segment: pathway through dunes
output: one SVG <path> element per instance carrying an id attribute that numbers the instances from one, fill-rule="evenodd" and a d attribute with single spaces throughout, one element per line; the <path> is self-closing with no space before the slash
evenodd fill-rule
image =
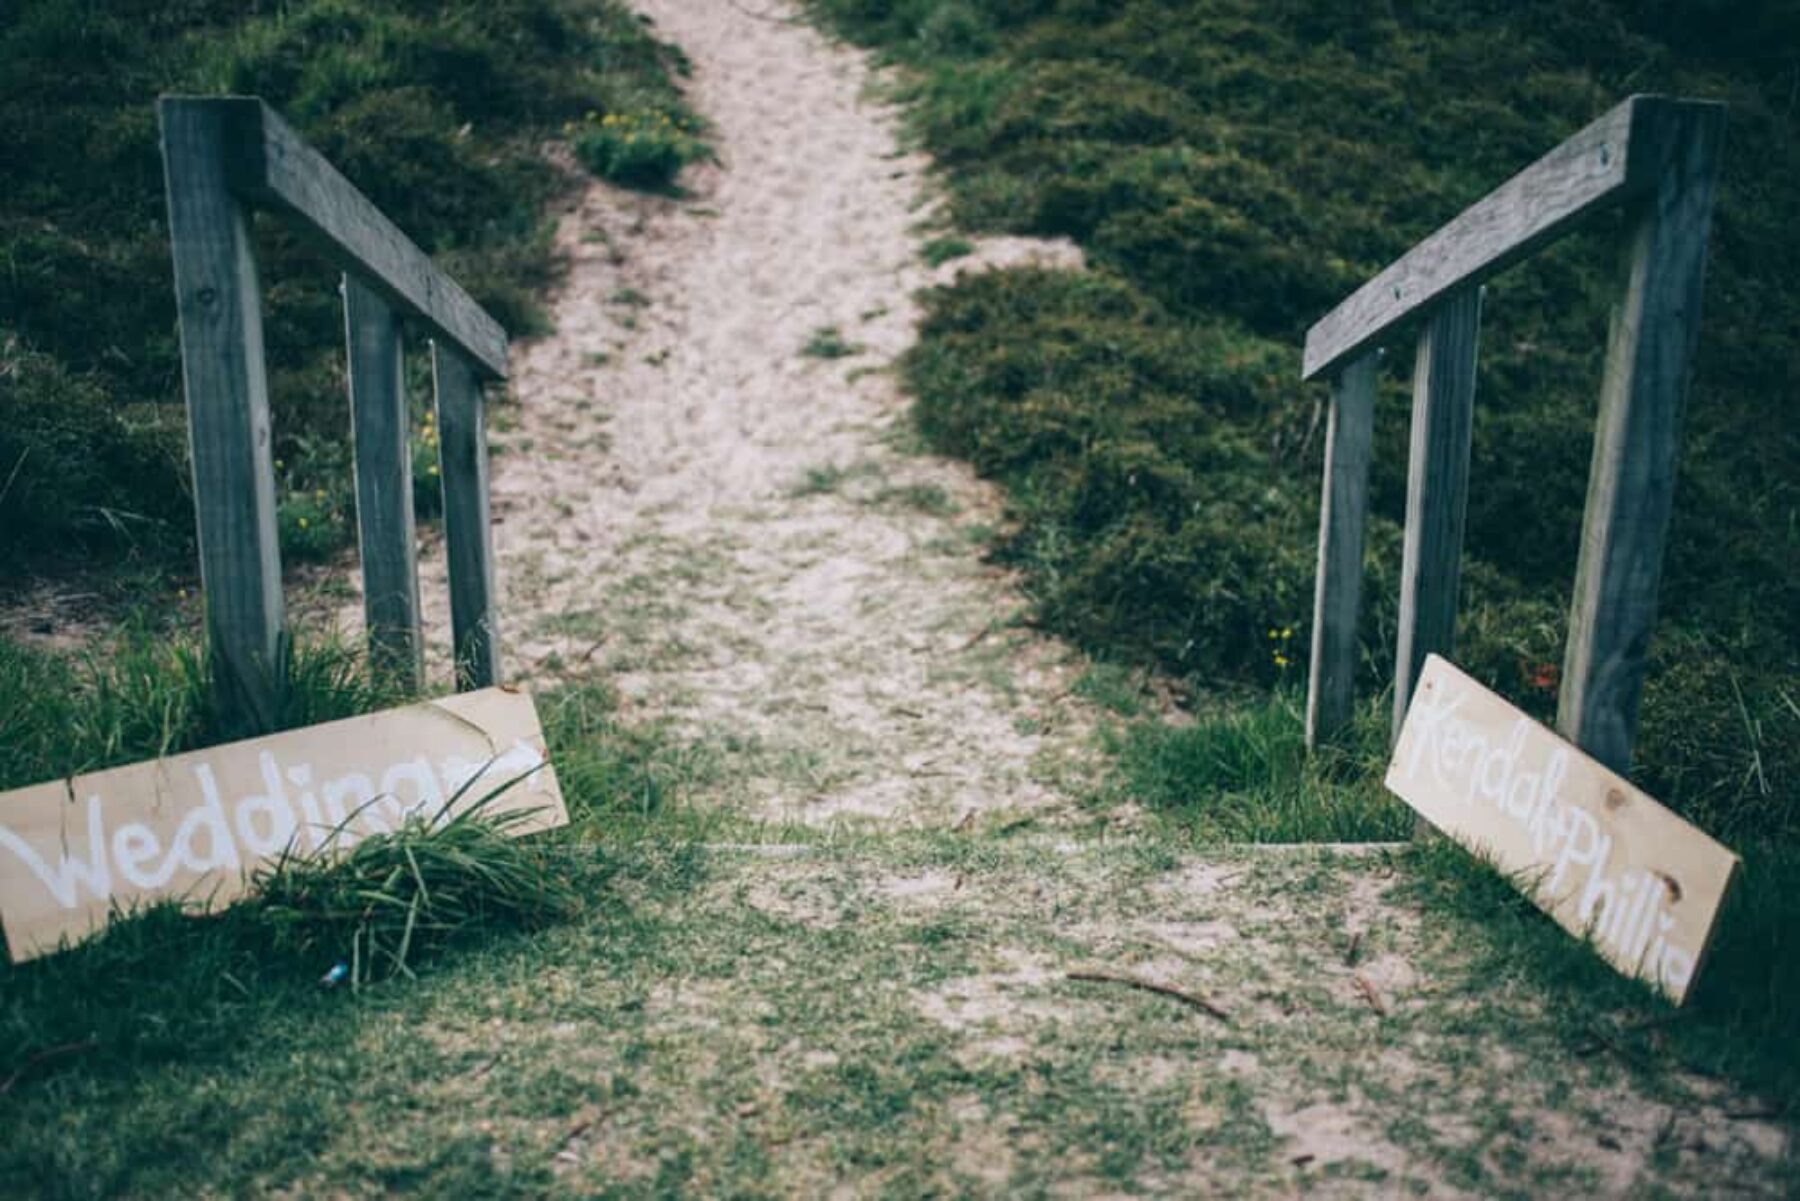
<path id="1" fill-rule="evenodd" d="M 511 678 L 548 678 L 559 665 L 604 669 L 639 714 L 676 718 L 693 735 L 728 740 L 739 752 L 737 801 L 747 816 L 814 823 L 847 817 L 884 825 L 947 825 L 996 810 L 1049 817 L 1069 809 L 1058 781 L 1087 761 L 1091 718 L 1070 688 L 1079 669 L 1069 651 L 1010 623 L 1022 606 L 1011 580 L 980 557 L 999 519 L 996 497 L 962 465 L 911 453 L 898 386 L 885 368 L 909 341 L 916 314 L 910 293 L 934 279 L 993 263 L 1079 261 L 1072 246 L 1001 240 L 931 272 L 919 258 L 926 161 L 896 149 L 896 110 L 871 99 L 863 57 L 807 28 L 718 3 L 647 0 L 641 10 L 693 60 L 692 101 L 709 123 L 719 161 L 689 169 L 683 199 L 647 198 L 596 185 L 560 226 L 574 268 L 555 306 L 556 335 L 517 354 L 517 424 L 497 431 L 493 481 L 504 643 Z M 441 605 L 427 620 L 444 629 L 440 559 L 424 591 Z"/>
<path id="2" fill-rule="evenodd" d="M 982 556 L 1002 517 L 998 496 L 963 465 L 918 452 L 890 365 L 914 337 L 916 288 L 959 272 L 1032 261 L 1081 269 L 1074 246 L 1000 239 L 933 270 L 920 257 L 933 193 L 924 158 L 899 149 L 898 119 L 865 59 L 766 0 L 635 0 L 692 62 L 691 101 L 709 123 L 718 161 L 688 170 L 680 198 L 642 197 L 595 184 L 559 226 L 573 268 L 554 303 L 555 335 L 521 347 L 492 474 L 508 677 L 539 685 L 598 672 L 626 697 L 626 721 L 663 723 L 730 758 L 697 802 L 730 814 L 734 847 L 675 852 L 653 843 L 617 847 L 626 913 L 448 967 L 370 1028 L 374 1047 L 429 1013 L 427 1120 L 447 1112 L 484 1163 L 568 1189 L 752 1194 L 1025 1192 L 1430 1193 L 1782 1190 L 1786 1137 L 1776 1125 L 1728 1117 L 1743 1102 L 1705 1080 L 1637 1077 L 1607 1052 L 1573 1058 L 1529 980 L 1477 972 L 1483 927 L 1421 912 L 1404 855 L 1285 847 L 1171 852 L 1129 806 L 1083 807 L 1104 766 L 1097 733 L 1106 719 L 1075 686 L 1088 666 L 1077 652 L 1024 626 L 1017 582 Z M 348 1128 L 320 1156 L 315 1192 L 361 1180 Z M 1070 980 L 1069 972 L 1132 977 L 1205 999 L 1225 1015 L 1112 980 Z M 378 1135 L 381 1155 L 417 1155 L 404 1124 Z M 445 642 L 441 558 L 423 590 Z M 380 1087 L 366 1065 L 351 1088 Z M 655 856 L 692 855 L 678 871 Z"/>

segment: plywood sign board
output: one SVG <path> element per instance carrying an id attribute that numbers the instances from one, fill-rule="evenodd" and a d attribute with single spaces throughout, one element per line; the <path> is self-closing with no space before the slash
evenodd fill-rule
<path id="1" fill-rule="evenodd" d="M 11 959 L 18 963 L 97 933 L 112 914 L 155 900 L 178 899 L 198 910 L 223 905 L 243 894 L 256 870 L 288 850 L 305 855 L 335 853 L 370 835 L 391 831 L 411 816 L 430 818 L 476 804 L 510 783 L 484 807 L 486 813 L 524 812 L 508 832 L 522 834 L 567 824 L 567 815 L 530 695 L 505 688 L 488 689 L 34 786 L 0 795 L 0 914 Z"/>
<path id="2" fill-rule="evenodd" d="M 1679 1004 L 1685 1000 L 1704 956 L 1716 917 L 1739 861 L 1731 852 L 1438 656 L 1430 656 L 1405 720 L 1386 779 L 1387 787 L 1448 836 L 1492 861 L 1565 929 L 1592 942 L 1595 950 L 1623 973 L 1644 979 Z"/>

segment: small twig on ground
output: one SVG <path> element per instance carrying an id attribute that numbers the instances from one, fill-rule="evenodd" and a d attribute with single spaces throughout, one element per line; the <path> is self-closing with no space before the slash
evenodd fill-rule
<path id="1" fill-rule="evenodd" d="M 1379 1016 L 1388 1016 L 1390 1011 L 1387 1005 L 1373 984 L 1365 977 L 1359 973 L 1352 978 L 1361 996 Z"/>
<path id="2" fill-rule="evenodd" d="M 1352 934 L 1343 962 L 1347 966 L 1355 966 L 1359 958 L 1362 936 L 1362 931 L 1357 931 Z"/>
<path id="3" fill-rule="evenodd" d="M 909 708 L 898 706 L 893 706 L 890 711 L 895 714 L 915 719 L 923 719 L 925 715 L 920 711 Z"/>
<path id="4" fill-rule="evenodd" d="M 0 1097 L 8 1094 L 14 1085 L 31 1070 L 51 1060 L 92 1050 L 98 1046 L 97 1040 L 87 1039 L 81 1041 L 62 1044 L 40 1050 L 27 1057 L 0 1085 Z"/>
<path id="5" fill-rule="evenodd" d="M 1135 977 L 1104 972 L 1084 971 L 1067 972 L 1067 979 L 1074 981 L 1100 983 L 1113 983 L 1170 998 L 1207 1014 L 1223 1022 L 1229 1023 L 1230 1016 L 1228 1012 L 1205 997 L 1169 986 Z"/>
<path id="6" fill-rule="evenodd" d="M 998 627 L 997 623 L 990 622 L 978 632 L 958 647 L 956 652 L 960 653 L 968 651 L 991 635 Z"/>

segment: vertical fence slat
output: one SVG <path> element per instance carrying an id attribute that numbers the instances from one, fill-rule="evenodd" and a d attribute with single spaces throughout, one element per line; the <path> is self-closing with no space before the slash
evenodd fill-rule
<path id="1" fill-rule="evenodd" d="M 1307 746 L 1314 749 L 1345 726 L 1352 711 L 1365 536 L 1367 486 L 1371 449 L 1377 356 L 1371 352 L 1346 365 L 1333 380 L 1327 428 L 1306 721 Z"/>
<path id="2" fill-rule="evenodd" d="M 214 684 L 221 707 L 246 732 L 273 728 L 280 711 L 284 686 L 284 603 L 281 587 L 271 435 L 258 282 L 247 209 L 227 188 L 225 113 L 203 102 L 163 101 L 159 107 L 202 575 Z"/>
<path id="3" fill-rule="evenodd" d="M 1429 317 L 1419 339 L 1415 369 L 1392 731 L 1396 738 L 1427 654 L 1450 656 L 1452 650 L 1467 494 L 1481 291 L 1473 287 L 1447 297 Z"/>
<path id="4" fill-rule="evenodd" d="M 409 691 L 417 691 L 423 679 L 416 557 L 416 538 L 400 322 L 391 305 L 355 277 L 347 274 L 343 282 L 360 550 L 370 657 L 377 669 L 392 675 Z"/>
<path id="5" fill-rule="evenodd" d="M 1666 532 L 1671 509 L 1690 362 L 1697 339 L 1707 240 L 1723 126 L 1723 108 L 1684 105 L 1659 132 L 1660 181 L 1633 215 L 1627 247 L 1623 295 L 1613 314 L 1559 702 L 1558 727 L 1565 736 L 1617 772 L 1628 771 L 1648 647 L 1654 622 Z"/>
<path id="6" fill-rule="evenodd" d="M 479 382 L 463 355 L 440 341 L 433 343 L 433 377 L 440 438 L 440 474 L 442 483 L 457 682 L 459 688 L 480 688 L 500 682 L 488 489 L 485 419 Z"/>

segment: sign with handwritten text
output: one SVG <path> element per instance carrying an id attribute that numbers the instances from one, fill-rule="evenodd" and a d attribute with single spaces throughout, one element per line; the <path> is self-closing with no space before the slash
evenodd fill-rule
<path id="1" fill-rule="evenodd" d="M 1734 854 L 1441 658 L 1430 656 L 1414 695 L 1387 773 L 1386 786 L 1445 834 L 1494 863 L 1565 929 L 1589 941 L 1596 951 L 1622 973 L 1642 978 L 1679 1004 L 1686 999 L 1704 957 L 1715 919 L 1739 861 Z"/>
<path id="2" fill-rule="evenodd" d="M 0 795 L 0 918 L 11 958 L 18 963 L 97 933 L 112 915 L 152 901 L 175 899 L 199 911 L 220 906 L 242 895 L 256 870 L 284 854 L 331 855 L 414 817 L 433 819 L 487 799 L 485 813 L 525 812 L 508 830 L 517 835 L 567 824 L 567 815 L 531 697 L 507 688 L 488 689 L 29 787 Z"/>

